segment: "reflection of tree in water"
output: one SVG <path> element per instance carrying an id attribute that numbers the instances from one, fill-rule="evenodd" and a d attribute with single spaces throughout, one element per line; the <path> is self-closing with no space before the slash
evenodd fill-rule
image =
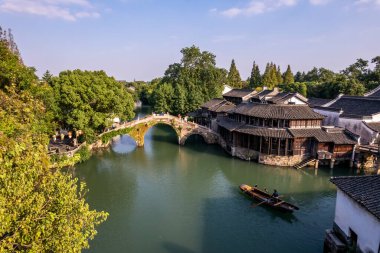
<path id="1" fill-rule="evenodd" d="M 151 141 L 172 143 L 178 145 L 178 138 L 176 133 L 172 126 L 162 123 L 158 123 L 150 128 L 145 135 L 144 139 L 145 141 L 144 142 L 149 140 L 151 142 L 150 145 L 154 145 L 156 143 L 151 143 L 153 142 Z"/>
<path id="2" fill-rule="evenodd" d="M 94 156 L 86 162 L 77 166 L 77 177 L 87 183 L 89 190 L 87 197 L 90 204 L 94 209 L 107 211 L 110 214 L 106 222 L 99 227 L 98 231 L 98 235 L 90 244 L 92 248 L 102 249 L 102 240 L 106 237 L 113 237 L 119 241 L 124 241 L 119 239 L 121 235 L 119 231 L 123 231 L 127 227 L 129 215 L 134 204 L 136 194 L 136 175 L 125 169 L 125 155 L 116 153 L 111 150 L 108 150 Z"/>

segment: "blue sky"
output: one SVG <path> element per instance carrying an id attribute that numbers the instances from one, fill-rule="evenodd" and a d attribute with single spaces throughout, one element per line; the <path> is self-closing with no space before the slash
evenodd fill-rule
<path id="1" fill-rule="evenodd" d="M 115 0 L 111 1 L 89 0 L 0 0 L 0 25 L 4 28 L 11 28 L 26 65 L 37 67 L 39 76 L 48 69 L 54 74 L 67 69 L 103 70 L 118 79 L 135 80 L 149 80 L 162 75 L 169 64 L 180 61 L 180 49 L 194 44 L 216 55 L 217 65 L 228 69 L 233 57 L 243 78 L 248 78 L 254 59 L 263 72 L 266 62 L 272 61 L 280 65 L 283 71 L 289 63 L 294 72 L 298 70 L 305 71 L 310 70 L 313 66 L 324 67 L 337 71 L 341 70 L 359 58 L 370 59 L 380 54 L 380 0 L 180 0 Z"/>

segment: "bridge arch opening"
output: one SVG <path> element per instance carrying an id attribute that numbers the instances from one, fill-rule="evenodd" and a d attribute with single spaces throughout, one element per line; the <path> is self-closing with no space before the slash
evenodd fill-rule
<path id="1" fill-rule="evenodd" d="M 206 141 L 206 139 L 202 134 L 198 133 L 192 133 L 187 136 L 184 136 L 181 141 L 181 144 L 184 145 L 191 145 L 204 144 L 208 143 Z"/>
<path id="2" fill-rule="evenodd" d="M 127 134 L 122 134 L 113 138 L 113 141 L 112 150 L 116 152 L 116 153 L 125 154 L 129 153 L 133 151 L 137 148 L 137 144 L 136 140 L 129 135 Z"/>
<path id="3" fill-rule="evenodd" d="M 165 123 L 160 122 L 150 126 L 146 130 L 144 134 L 144 143 L 146 143 L 150 141 L 167 142 L 171 143 L 178 144 L 178 134 L 175 129 L 172 125 Z"/>

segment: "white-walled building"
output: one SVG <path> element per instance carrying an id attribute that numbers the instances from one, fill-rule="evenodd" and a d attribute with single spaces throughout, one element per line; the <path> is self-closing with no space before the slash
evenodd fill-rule
<path id="1" fill-rule="evenodd" d="M 328 230 L 326 235 L 324 252 L 351 252 L 380 253 L 380 175 L 372 176 L 336 177 L 331 178 L 331 182 L 337 186 L 337 195 L 333 230 Z"/>
<path id="2" fill-rule="evenodd" d="M 228 85 L 224 85 L 223 88 L 222 94 L 226 94 L 227 93 L 233 89 L 232 87 Z"/>
<path id="3" fill-rule="evenodd" d="M 360 144 L 372 144 L 377 143 L 379 139 L 380 123 L 380 97 L 374 96 L 355 96 L 339 95 L 337 98 L 323 105 L 313 107 L 314 111 L 323 115 L 326 116 L 323 123 L 325 125 L 333 125 L 345 128 L 355 134 L 360 136 Z"/>

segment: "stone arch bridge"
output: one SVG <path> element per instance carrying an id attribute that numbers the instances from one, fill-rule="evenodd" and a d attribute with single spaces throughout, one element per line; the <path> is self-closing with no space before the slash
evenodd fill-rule
<path id="1" fill-rule="evenodd" d="M 189 122 L 181 118 L 166 114 L 162 115 L 150 115 L 143 118 L 124 123 L 119 126 L 98 136 L 101 137 L 104 135 L 113 132 L 117 132 L 124 129 L 123 133 L 124 133 L 130 136 L 134 139 L 139 147 L 144 146 L 144 137 L 147 131 L 152 127 L 158 124 L 163 124 L 171 126 L 176 133 L 178 138 L 178 144 L 184 145 L 187 139 L 192 135 L 199 135 L 203 137 L 204 141 L 208 144 L 218 144 L 225 148 L 226 144 L 222 137 L 217 133 L 206 127 L 197 124 L 192 122 Z"/>

